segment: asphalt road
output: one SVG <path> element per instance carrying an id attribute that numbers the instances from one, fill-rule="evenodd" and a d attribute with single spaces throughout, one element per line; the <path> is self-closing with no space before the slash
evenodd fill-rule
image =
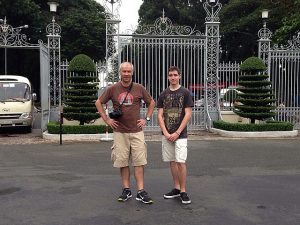
<path id="1" fill-rule="evenodd" d="M 0 139 L 0 225 L 118 225 L 122 224 L 133 225 L 141 224 L 146 225 L 200 225 L 300 225 L 300 139 L 264 140 L 259 139 L 219 140 L 189 141 L 188 171 L 188 190 L 193 203 L 189 205 L 182 205 L 180 201 L 175 199 L 165 200 L 161 197 L 173 187 L 167 163 L 161 162 L 161 151 L 160 142 L 148 142 L 148 154 L 149 164 L 146 168 L 145 175 L 145 188 L 154 200 L 154 204 L 148 205 L 138 202 L 133 198 L 124 203 L 117 202 L 116 198 L 121 192 L 120 177 L 117 169 L 112 168 L 110 160 L 110 142 L 96 143 L 65 143 L 61 146 L 55 143 L 23 144 L 2 144 Z M 132 189 L 135 198 L 136 191 L 134 180 L 132 178 Z"/>

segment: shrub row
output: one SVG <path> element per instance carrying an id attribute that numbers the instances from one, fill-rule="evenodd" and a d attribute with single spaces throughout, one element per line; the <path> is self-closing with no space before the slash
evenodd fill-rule
<path id="1" fill-rule="evenodd" d="M 266 121 L 266 123 L 260 124 L 250 124 L 234 123 L 230 123 L 223 121 L 219 120 L 217 121 L 213 121 L 213 127 L 219 129 L 230 131 L 250 132 L 270 131 L 292 131 L 293 129 L 293 124 L 288 122 L 272 121 Z"/>
<path id="2" fill-rule="evenodd" d="M 62 128 L 62 133 L 65 134 L 94 134 L 105 133 L 107 128 L 106 125 L 83 125 L 85 126 L 79 125 L 64 125 L 63 123 Z M 47 126 L 49 134 L 59 134 L 60 132 L 60 124 L 56 122 L 49 122 Z M 108 128 L 108 132 L 111 133 L 113 132 L 111 128 L 109 126 Z"/>

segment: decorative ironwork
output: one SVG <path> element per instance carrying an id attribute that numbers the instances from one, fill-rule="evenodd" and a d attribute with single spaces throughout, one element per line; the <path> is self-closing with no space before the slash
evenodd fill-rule
<path id="1" fill-rule="evenodd" d="M 272 36 L 272 32 L 267 28 L 266 18 L 264 18 L 263 25 L 263 26 L 258 32 L 258 36 L 259 38 L 258 43 L 259 41 L 258 50 L 258 57 L 263 60 L 266 65 L 268 64 L 268 61 L 270 46 Z"/>
<path id="2" fill-rule="evenodd" d="M 54 19 L 52 19 L 52 23 L 48 24 L 46 28 L 46 31 L 48 35 L 60 35 L 61 33 L 61 27 L 56 23 Z"/>
<path id="3" fill-rule="evenodd" d="M 61 106 L 62 102 L 61 90 L 63 81 L 62 82 L 61 76 L 61 72 L 60 67 L 61 63 L 60 48 L 61 48 L 60 43 L 60 38 L 61 28 L 55 21 L 55 19 L 53 15 L 52 22 L 47 25 L 46 29 L 48 40 L 48 47 L 50 62 L 50 88 L 49 86 L 50 102 L 51 106 Z"/>
<path id="4" fill-rule="evenodd" d="M 206 0 L 203 5 L 204 8 L 207 14 L 206 19 L 206 34 L 205 32 L 206 38 L 206 65 L 205 76 L 206 74 L 205 87 L 206 91 L 205 94 L 206 110 L 208 117 L 207 123 L 209 128 L 211 127 L 211 121 L 219 119 L 220 110 L 219 103 L 219 98 L 218 87 L 219 83 L 218 72 L 219 61 L 220 47 L 219 43 L 220 39 L 219 30 L 219 23 L 220 25 L 218 14 L 221 9 L 222 5 L 219 0 L 215 1 Z"/>
<path id="5" fill-rule="evenodd" d="M 270 40 L 272 37 L 272 33 L 268 28 L 264 27 L 262 28 L 258 31 L 258 36 L 260 39 L 261 40 Z"/>
<path id="6" fill-rule="evenodd" d="M 120 19 L 120 17 L 119 10 L 122 3 L 122 1 L 120 0 L 102 0 L 102 4 L 101 4 L 105 9 L 106 14 L 105 15 L 106 19 L 116 19 L 114 20 Z M 106 3 L 107 3 L 111 4 L 111 8 L 110 10 Z M 114 6 L 114 5 L 116 5 L 115 9 Z"/>
<path id="7" fill-rule="evenodd" d="M 162 17 L 157 18 L 154 23 L 154 25 L 139 25 L 136 30 L 135 32 L 138 34 L 149 35 L 182 35 L 186 36 L 191 35 L 199 35 L 197 36 L 203 35 L 200 31 L 193 28 L 189 26 L 177 26 L 173 25 L 173 23 L 170 18 L 166 17 L 164 9 L 163 8 Z"/>
<path id="8" fill-rule="evenodd" d="M 118 80 L 118 76 L 116 72 L 118 70 L 119 58 L 119 29 L 119 25 L 120 21 L 119 20 L 115 20 L 107 19 L 106 22 L 106 81 L 110 82 L 114 82 Z"/>
<path id="9" fill-rule="evenodd" d="M 105 57 L 106 63 L 106 68 L 101 70 L 105 73 L 105 81 L 108 82 L 114 82 L 118 80 L 118 76 L 116 73 L 118 67 L 119 61 L 118 51 L 119 35 L 119 25 L 121 21 L 118 19 L 120 18 L 119 13 L 119 9 L 123 1 L 119 0 L 102 0 L 102 4 L 104 7 L 106 12 L 106 59 Z M 111 5 L 111 10 L 107 7 L 106 3 L 110 3 Z M 116 3 L 118 7 L 114 8 L 114 6 Z"/>
<path id="10" fill-rule="evenodd" d="M 300 92 L 299 85 L 300 63 L 300 32 L 298 31 L 293 37 L 293 39 L 288 41 L 288 45 L 277 46 L 279 45 L 274 45 L 269 51 L 268 69 L 268 73 L 270 76 L 270 80 L 272 83 L 272 87 L 274 90 L 275 98 L 277 101 L 274 105 L 278 107 L 274 110 L 277 112 L 276 120 L 282 121 L 286 121 L 290 122 L 294 124 L 294 129 L 300 129 Z"/>
<path id="11" fill-rule="evenodd" d="M 275 44 L 272 49 L 275 50 L 295 50 L 299 51 L 300 49 L 300 31 L 296 31 L 298 32 L 294 35 L 293 36 L 292 40 L 288 40 L 286 45 L 281 45 Z"/>
<path id="12" fill-rule="evenodd" d="M 188 129 L 202 129 L 206 126 L 211 126 L 211 120 L 219 119 L 218 92 L 217 86 L 218 82 L 219 48 L 219 19 L 218 14 L 221 8 L 219 1 L 207 0 L 204 6 L 207 13 L 206 24 L 206 32 L 204 34 L 192 27 L 173 25 L 173 23 L 165 14 L 164 9 L 161 17 L 156 19 L 153 25 L 138 26 L 137 29 L 132 32 L 128 29 L 126 34 L 119 34 L 119 20 L 111 19 L 106 19 L 106 59 L 107 77 L 112 74 L 119 74 L 115 69 L 120 64 L 121 60 L 134 62 L 135 81 L 144 85 L 149 92 L 157 99 L 162 90 L 168 85 L 167 78 L 167 71 L 169 66 L 176 65 L 180 67 L 184 75 L 182 79 L 182 84 L 190 89 L 198 108 L 194 110 L 193 118 Z M 147 127 L 150 129 L 159 129 L 158 122 L 153 119 L 153 124 Z"/>
<path id="13" fill-rule="evenodd" d="M 14 28 L 11 25 L 7 24 L 7 20 L 5 16 L 4 20 L 0 20 L 1 23 L 2 21 L 2 24 L 0 24 L 0 46 L 5 46 L 3 47 L 11 46 L 9 47 L 15 46 L 13 47 L 19 46 L 17 47 L 27 46 L 25 47 L 32 46 L 39 46 L 39 44 L 32 44 L 27 41 L 27 37 L 26 35 L 21 33 L 21 30 L 24 28 L 28 28 L 28 25 L 21 26 Z"/>
<path id="14" fill-rule="evenodd" d="M 207 14 L 206 19 L 205 17 L 206 22 L 219 22 L 220 20 L 218 15 L 222 7 L 222 4 L 218 2 L 220 1 L 218 0 L 217 1 L 205 0 L 207 1 L 203 3 L 203 6 Z"/>

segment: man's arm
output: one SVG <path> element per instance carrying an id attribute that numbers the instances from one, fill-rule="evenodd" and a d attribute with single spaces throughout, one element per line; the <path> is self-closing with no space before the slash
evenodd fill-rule
<path id="1" fill-rule="evenodd" d="M 146 117 L 151 117 L 153 113 L 155 106 L 155 101 L 152 99 L 148 107 L 147 106 L 147 110 Z"/>
<path id="2" fill-rule="evenodd" d="M 150 102 L 151 103 L 147 106 L 147 110 L 146 117 L 149 117 L 149 119 L 152 115 L 154 110 L 155 104 L 155 102 L 152 98 Z M 137 126 L 141 128 L 145 126 L 146 126 L 147 121 L 145 120 L 147 119 L 140 119 L 138 120 L 137 121 Z"/>
<path id="3" fill-rule="evenodd" d="M 95 101 L 95 105 L 102 119 L 106 122 L 108 120 L 108 116 L 107 116 L 102 104 L 102 103 L 99 98 L 98 98 L 96 102 Z"/>
<path id="4" fill-rule="evenodd" d="M 117 128 L 118 126 L 118 122 L 112 119 L 111 119 L 107 116 L 102 104 L 101 100 L 98 98 L 95 104 L 98 111 L 101 117 L 107 125 L 108 125 L 113 128 Z"/>

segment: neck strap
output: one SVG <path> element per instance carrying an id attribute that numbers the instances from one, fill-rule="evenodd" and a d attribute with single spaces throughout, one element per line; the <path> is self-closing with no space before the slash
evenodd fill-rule
<path id="1" fill-rule="evenodd" d="M 133 82 L 131 82 L 130 86 L 128 88 L 127 93 L 125 97 L 120 105 L 120 108 L 122 106 L 127 97 L 129 92 L 131 91 L 133 84 Z"/>

